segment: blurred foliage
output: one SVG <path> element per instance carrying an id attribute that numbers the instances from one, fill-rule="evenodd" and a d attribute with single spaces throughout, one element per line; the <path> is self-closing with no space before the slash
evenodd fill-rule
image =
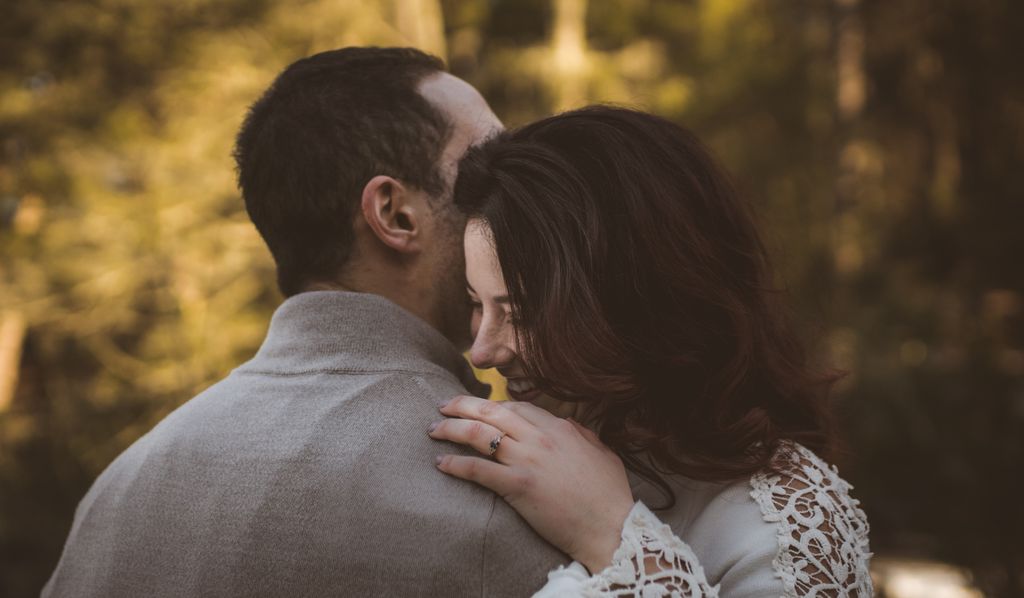
<path id="1" fill-rule="evenodd" d="M 284 66 L 303 55 L 348 44 L 417 45 L 446 55 L 453 72 L 476 85 L 510 126 L 589 101 L 619 102 L 662 113 L 697 131 L 724 160 L 759 209 L 784 281 L 808 330 L 824 337 L 818 352 L 850 373 L 835 393 L 851 449 L 843 468 L 871 516 L 875 552 L 946 560 L 972 568 L 980 585 L 993 595 L 1024 596 L 1024 518 L 1020 504 L 1024 455 L 1024 235 L 1024 69 L 1024 4 L 1010 0 L 358 0 L 67 0 L 0 1 L 0 394 L 0 595 L 36 594 L 56 562 L 77 502 L 103 467 L 165 414 L 254 353 L 278 298 L 269 256 L 249 223 L 234 185 L 230 148 L 246 107 Z"/>

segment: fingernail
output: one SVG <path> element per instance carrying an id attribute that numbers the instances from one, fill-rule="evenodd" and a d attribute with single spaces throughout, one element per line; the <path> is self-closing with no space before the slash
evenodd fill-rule
<path id="1" fill-rule="evenodd" d="M 438 426 L 440 422 L 433 422 L 428 428 L 428 434 L 433 433 L 436 429 Z"/>
<path id="2" fill-rule="evenodd" d="M 451 401 L 453 399 L 448 399 L 441 403 L 439 408 L 442 409 L 446 407 Z"/>
<path id="3" fill-rule="evenodd" d="M 444 456 L 443 455 L 439 455 L 435 457 L 435 461 L 436 465 L 440 466 L 442 462 L 444 458 Z"/>

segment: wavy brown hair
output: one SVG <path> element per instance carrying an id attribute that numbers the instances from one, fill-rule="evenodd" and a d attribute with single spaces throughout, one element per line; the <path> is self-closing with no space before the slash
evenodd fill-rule
<path id="1" fill-rule="evenodd" d="M 592 402 L 600 439 L 619 452 L 630 466 L 667 489 L 663 481 L 638 455 L 648 452 L 659 472 L 717 481 L 736 479 L 768 466 L 785 440 L 797 441 L 828 460 L 833 450 L 832 422 L 826 399 L 836 374 L 812 370 L 775 285 L 769 261 L 752 213 L 708 152 L 692 133 L 665 119 L 633 110 L 596 106 L 560 114 L 503 134 L 470 152 L 462 161 L 455 191 L 455 203 L 471 218 L 488 223 L 509 294 L 525 370 L 548 394 L 564 400 Z"/>

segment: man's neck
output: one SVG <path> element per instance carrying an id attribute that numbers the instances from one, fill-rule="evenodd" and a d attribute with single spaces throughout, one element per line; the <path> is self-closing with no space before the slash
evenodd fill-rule
<path id="1" fill-rule="evenodd" d="M 303 287 L 302 292 L 329 291 L 362 292 L 340 283 L 334 282 L 319 281 L 315 282 L 309 283 Z"/>
<path id="2" fill-rule="evenodd" d="M 309 283 L 303 288 L 303 292 L 320 291 L 338 291 L 371 294 L 383 297 L 394 303 L 422 320 L 440 333 L 444 334 L 435 318 L 434 314 L 421 298 L 413 297 L 407 292 L 396 290 L 393 285 L 384 285 L 376 284 L 372 281 L 316 281 Z M 405 289 L 416 287 L 411 284 L 399 285 Z"/>

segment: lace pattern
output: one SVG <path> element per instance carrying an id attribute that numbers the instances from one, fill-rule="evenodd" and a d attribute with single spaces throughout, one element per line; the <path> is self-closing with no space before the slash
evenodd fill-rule
<path id="1" fill-rule="evenodd" d="M 798 444 L 791 443 L 784 446 L 781 454 L 789 457 L 773 470 L 760 472 L 751 477 L 751 495 L 759 505 L 766 521 L 778 524 L 779 551 L 773 563 L 776 575 L 782 579 L 785 598 L 808 597 L 872 597 L 872 585 L 868 567 L 870 557 L 867 520 L 857 501 L 848 494 L 852 487 L 840 477 L 836 469 L 827 465 L 812 452 Z"/>
<path id="2" fill-rule="evenodd" d="M 622 535 L 622 542 L 613 557 L 612 563 L 608 568 L 589 578 L 582 584 L 581 595 L 605 598 L 612 597 L 641 596 L 645 598 L 677 597 L 682 598 L 714 598 L 718 596 L 718 588 L 709 585 L 698 559 L 689 546 L 674 535 L 670 527 L 662 522 L 641 502 L 637 502 L 627 518 Z"/>

